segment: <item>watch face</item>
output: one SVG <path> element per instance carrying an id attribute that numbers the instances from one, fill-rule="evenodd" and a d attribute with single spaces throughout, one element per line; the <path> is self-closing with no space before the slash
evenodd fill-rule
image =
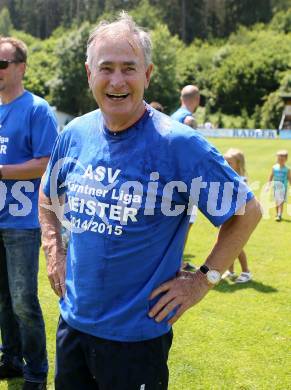
<path id="1" fill-rule="evenodd" d="M 221 277 L 221 275 L 218 271 L 214 270 L 210 270 L 207 274 L 207 277 L 208 281 L 212 284 L 216 284 L 220 281 Z"/>

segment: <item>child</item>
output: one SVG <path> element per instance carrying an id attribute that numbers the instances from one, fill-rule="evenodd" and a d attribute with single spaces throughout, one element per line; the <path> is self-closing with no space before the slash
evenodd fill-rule
<path id="1" fill-rule="evenodd" d="M 237 149 L 231 148 L 225 153 L 224 157 L 229 164 L 242 178 L 245 182 L 247 181 L 246 177 L 245 160 L 243 152 Z M 223 278 L 228 278 L 235 281 L 237 283 L 246 283 L 252 279 L 252 275 L 248 267 L 247 259 L 246 254 L 244 250 L 242 250 L 238 257 L 242 270 L 240 275 L 237 279 L 234 270 L 234 265 L 230 266 L 229 270 L 223 274 Z"/>
<path id="2" fill-rule="evenodd" d="M 269 184 L 270 186 L 272 181 L 274 184 L 274 196 L 276 204 L 276 221 L 280 222 L 282 220 L 282 216 L 284 203 L 287 198 L 287 194 L 288 180 L 291 184 L 291 176 L 290 169 L 286 165 L 288 157 L 288 150 L 281 150 L 277 152 L 277 163 L 273 166 L 272 171 L 269 178 Z"/>

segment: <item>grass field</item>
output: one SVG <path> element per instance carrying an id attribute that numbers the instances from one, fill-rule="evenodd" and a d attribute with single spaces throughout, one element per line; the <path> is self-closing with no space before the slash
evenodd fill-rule
<path id="1" fill-rule="evenodd" d="M 187 312 L 174 327 L 174 341 L 169 360 L 170 374 L 169 390 L 291 390 L 291 296 L 290 292 L 291 280 L 291 211 L 289 217 L 285 211 L 284 220 L 280 223 L 274 222 L 274 209 L 270 213 L 271 218 L 263 219 L 246 248 L 251 270 L 255 279 L 246 285 L 238 285 L 224 281 L 217 287 L 198 305 Z M 261 186 L 266 182 L 275 159 L 275 151 L 282 148 L 288 148 L 291 155 L 291 141 L 221 139 L 212 141 L 222 153 L 230 147 L 238 147 L 245 151 L 249 182 L 259 181 Z M 50 366 L 49 379 L 49 388 L 53 389 L 53 381 L 55 338 L 55 333 L 58 316 L 57 300 L 51 291 L 46 277 L 44 257 L 40 258 L 40 297 L 46 323 Z M 198 219 L 193 228 L 185 252 L 185 258 L 198 265 L 204 261 L 217 236 L 217 229 L 211 226 L 200 213 Z M 8 382 L 2 381 L 0 385 L 0 389 L 21 389 L 21 382 L 15 381 Z M 260 197 L 260 187 L 255 192 Z M 235 268 L 239 273 L 239 267 L 237 263 Z M 289 201 L 291 209 L 291 197 Z"/>

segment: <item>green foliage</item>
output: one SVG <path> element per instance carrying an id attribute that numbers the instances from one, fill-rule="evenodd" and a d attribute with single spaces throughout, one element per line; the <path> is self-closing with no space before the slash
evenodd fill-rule
<path id="1" fill-rule="evenodd" d="M 287 11 L 291 6 L 291 0 L 271 0 L 271 2 L 273 13 L 274 14 L 280 11 Z"/>
<path id="2" fill-rule="evenodd" d="M 220 109 L 217 114 L 217 119 L 215 125 L 218 128 L 222 128 L 224 127 L 224 123 L 221 111 Z"/>
<path id="3" fill-rule="evenodd" d="M 10 34 L 11 29 L 13 28 L 10 16 L 9 10 L 5 7 L 1 10 L 0 15 L 0 35 L 7 36 L 11 35 Z"/>
<path id="4" fill-rule="evenodd" d="M 291 9 L 276 14 L 269 26 L 261 23 L 249 28 L 242 26 L 227 39 L 213 39 L 206 41 L 197 38 L 187 47 L 177 36 L 173 36 L 170 32 L 175 31 L 181 36 L 181 17 L 186 18 L 183 25 L 187 32 L 190 17 L 194 11 L 192 5 L 187 8 L 183 15 L 180 1 L 172 0 L 168 3 L 164 0 L 128 0 L 125 5 L 138 24 L 152 30 L 154 71 L 149 89 L 146 94 L 147 101 L 158 100 L 165 106 L 168 113 L 172 112 L 179 104 L 179 91 L 185 84 L 196 84 L 200 89 L 206 109 L 202 111 L 204 121 L 221 122 L 220 117 L 226 126 L 231 123 L 241 126 L 241 111 L 246 112 L 244 122 L 251 126 L 253 122 L 258 125 L 261 117 L 268 126 L 277 126 L 277 118 L 281 116 L 281 103 L 276 100 L 275 108 L 271 109 L 271 103 L 275 99 L 270 94 L 283 89 L 290 92 L 291 36 L 289 30 Z M 49 7 L 55 3 L 55 11 L 64 16 L 62 12 L 66 7 L 67 13 L 62 25 L 55 30 L 49 39 L 42 41 L 22 31 L 11 30 L 11 34 L 25 41 L 29 48 L 29 65 L 25 80 L 25 86 L 38 94 L 47 98 L 60 109 L 75 114 L 86 112 L 96 106 L 88 88 L 84 64 L 85 60 L 86 42 L 92 26 L 89 22 L 79 25 L 89 13 L 91 22 L 105 18 L 111 20 L 125 3 L 121 0 L 84 0 L 82 8 L 80 0 L 66 0 L 59 2 L 52 0 Z M 214 13 L 217 17 L 217 34 L 206 29 L 206 34 L 224 36 L 226 30 L 221 29 L 224 22 L 232 26 L 240 9 L 247 13 L 246 4 L 251 4 L 246 0 L 239 5 L 233 0 L 228 0 L 229 10 L 225 11 L 225 0 L 204 0 L 194 12 L 205 12 L 209 18 Z M 21 24 L 17 17 L 21 0 L 14 0 L 13 22 Z M 206 21 L 195 19 L 195 29 Z M 39 0 L 37 11 L 43 10 L 43 0 Z M 27 23 L 31 24 L 36 11 L 34 9 Z M 160 19 L 169 21 L 169 27 L 160 23 Z M 230 9 L 235 11 L 234 20 L 230 19 Z M 45 17 L 45 28 L 52 28 Z M 29 0 L 24 8 L 34 3 L 34 0 Z M 260 0 L 256 5 L 258 10 L 262 4 Z M 259 114 L 259 110 L 263 105 L 265 109 Z M 6 4 L 11 5 L 10 0 L 6 0 Z M 219 110 L 219 115 L 213 116 Z"/>
<path id="5" fill-rule="evenodd" d="M 16 29 L 26 31 L 26 32 L 43 39 L 49 37 L 52 32 L 61 25 L 67 28 L 71 27 L 73 25 L 80 26 L 84 20 L 85 21 L 95 22 L 100 15 L 104 12 L 105 2 L 104 0 L 27 0 L 4 0 L 10 12 L 11 18 Z M 1 9 L 2 2 L 0 8 Z"/>
<path id="6" fill-rule="evenodd" d="M 1 0 L 0 10 L 3 2 L 8 8 L 15 27 L 43 39 L 49 37 L 52 32 L 61 25 L 68 28 L 74 24 L 79 27 L 85 20 L 93 24 L 104 13 L 116 14 L 123 9 L 130 11 L 140 8 L 139 14 L 152 28 L 154 24 L 147 15 L 154 13 L 163 24 L 167 24 L 171 34 L 179 36 L 187 45 L 195 38 L 225 37 L 235 30 L 239 24 L 249 26 L 258 22 L 268 22 L 272 15 L 272 7 L 271 0 L 190 0 L 150 0 L 146 1 L 142 0 L 17 0 Z M 274 8 L 283 10 L 288 0 L 275 0 L 284 4 Z"/>
<path id="7" fill-rule="evenodd" d="M 194 0 L 190 1 L 182 0 L 151 0 L 152 4 L 159 8 L 163 19 L 163 22 L 167 24 L 172 34 L 177 34 L 184 42 L 188 43 L 192 42 L 194 38 L 226 37 L 232 32 L 236 30 L 237 26 L 241 24 L 248 26 L 258 22 L 267 22 L 271 19 L 272 11 L 270 0 L 211 0 Z"/>
<path id="8" fill-rule="evenodd" d="M 154 29 L 158 26 L 157 25 L 161 23 L 161 20 L 158 9 L 150 5 L 149 0 L 141 0 L 136 8 L 133 9 L 130 13 L 133 18 L 138 25 L 148 29 Z"/>
<path id="9" fill-rule="evenodd" d="M 278 89 L 284 75 L 290 73 L 291 53 L 291 34 L 275 33 L 274 30 L 268 29 L 264 25 L 260 24 L 251 29 L 242 27 L 225 42 L 202 42 L 197 40 L 192 44 L 185 48 L 178 58 L 179 87 L 188 84 L 197 84 L 203 95 L 209 103 L 212 111 L 222 110 L 223 114 L 234 115 L 240 115 L 242 109 L 246 109 L 249 117 L 253 114 L 256 106 L 263 106 L 267 96 Z"/>
<path id="10" fill-rule="evenodd" d="M 249 128 L 248 127 L 248 114 L 246 110 L 247 109 L 243 109 L 241 113 L 241 123 L 240 127 L 243 129 Z"/>
<path id="11" fill-rule="evenodd" d="M 153 51 L 154 72 L 151 80 L 149 88 L 146 93 L 147 101 L 158 101 L 164 106 L 169 113 L 177 107 L 177 97 L 179 93 L 178 88 L 177 61 L 177 53 L 181 47 L 182 44 L 177 37 L 172 37 L 166 25 L 158 25 L 156 29 L 152 31 Z"/>
<path id="12" fill-rule="evenodd" d="M 274 91 L 279 87 L 282 72 L 287 70 L 291 61 L 291 53 L 290 49 L 291 41 L 291 35 L 275 34 L 271 31 L 259 31 L 255 30 L 247 33 L 251 38 L 257 37 L 246 44 L 241 44 L 233 45 L 229 54 L 222 63 L 210 76 L 212 80 L 212 90 L 215 96 L 215 104 L 216 108 L 221 108 L 224 112 L 232 114 L 238 114 L 242 108 L 246 108 L 249 114 L 253 113 L 254 109 L 257 104 L 261 105 L 265 96 Z"/>
<path id="13" fill-rule="evenodd" d="M 261 125 L 261 109 L 259 105 L 256 105 L 255 108 L 254 113 L 252 117 L 253 121 L 253 125 L 255 129 L 259 129 Z"/>
<path id="14" fill-rule="evenodd" d="M 203 123 L 205 123 L 211 121 L 210 117 L 211 109 L 211 108 L 210 104 L 209 99 L 206 103 L 204 111 Z"/>
<path id="15" fill-rule="evenodd" d="M 41 44 L 42 41 L 40 39 L 33 36 L 23 31 L 13 29 L 11 32 L 11 35 L 25 42 L 28 47 L 28 48 L 34 45 L 38 45 Z"/>
<path id="16" fill-rule="evenodd" d="M 276 31 L 286 33 L 290 33 L 291 31 L 291 8 L 287 9 L 289 10 L 279 12 L 274 16 L 270 25 L 271 28 Z"/>
<path id="17" fill-rule="evenodd" d="M 84 23 L 79 29 L 72 32 L 59 40 L 56 51 L 57 60 L 54 79 L 50 83 L 52 102 L 61 110 L 73 114 L 78 114 L 87 112 L 96 107 L 96 104 L 93 99 L 89 90 L 85 68 L 86 54 L 86 45 L 88 37 L 92 27 L 89 23 Z"/>
<path id="18" fill-rule="evenodd" d="M 38 41 L 31 45 L 30 44 L 29 50 L 28 65 L 27 70 L 24 81 L 25 87 L 29 90 L 40 96 L 45 98 L 51 102 L 50 89 L 50 85 L 51 81 L 54 77 L 57 64 L 57 58 L 55 52 L 55 47 L 57 43 L 57 39 L 51 38 L 44 41 Z"/>
<path id="19" fill-rule="evenodd" d="M 237 24 L 241 24 L 246 26 L 250 26 L 256 23 L 261 22 L 265 23 L 269 22 L 272 16 L 271 0 L 256 0 L 255 2 L 252 0 L 239 0 L 241 1 L 233 0 L 228 0 L 228 4 L 227 11 L 231 13 L 231 17 L 235 16 Z M 232 3 L 233 7 L 229 7 L 230 3 Z M 234 15 L 232 14 L 234 10 Z"/>
<path id="20" fill-rule="evenodd" d="M 181 89 L 184 85 L 191 84 L 197 85 L 202 93 L 207 99 L 209 101 L 209 105 L 212 107 L 214 103 L 214 96 L 213 94 L 210 76 L 214 70 L 213 60 L 220 48 L 207 42 L 203 42 L 196 40 L 190 46 L 181 48 L 178 54 L 177 63 L 177 71 L 179 78 L 179 89 Z"/>
<path id="21" fill-rule="evenodd" d="M 129 10 L 139 5 L 140 0 L 105 0 L 105 12 L 107 12 L 114 13 L 123 9 L 125 10 Z"/>
<path id="22" fill-rule="evenodd" d="M 63 25 L 61 25 L 54 30 L 50 36 L 50 38 L 60 39 L 64 37 L 67 34 L 71 33 L 71 32 L 76 30 L 77 28 L 78 27 L 69 26 L 71 27 L 66 27 Z"/>
<path id="23" fill-rule="evenodd" d="M 288 72 L 282 74 L 282 78 L 281 82 L 280 89 L 282 92 L 291 92 L 291 75 L 290 71 L 286 71 Z"/>
<path id="24" fill-rule="evenodd" d="M 267 98 L 262 108 L 262 128 L 265 128 L 278 129 L 279 127 L 280 122 L 284 106 L 283 101 L 280 96 L 280 92 L 276 90 L 276 92 L 271 93 Z"/>
<path id="25" fill-rule="evenodd" d="M 265 128 L 273 128 L 278 129 L 284 108 L 284 104 L 280 94 L 291 92 L 291 77 L 290 72 L 282 73 L 281 85 L 280 83 L 280 88 L 276 91 L 267 96 L 266 97 L 265 102 L 262 108 L 262 126 Z"/>

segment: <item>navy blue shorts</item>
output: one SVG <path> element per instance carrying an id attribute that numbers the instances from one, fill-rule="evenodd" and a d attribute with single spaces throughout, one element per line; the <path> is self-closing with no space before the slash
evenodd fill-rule
<path id="1" fill-rule="evenodd" d="M 83 333 L 72 328 L 60 317 L 57 333 L 56 368 L 55 379 L 55 390 L 88 390 L 92 389 L 99 390 L 167 390 L 168 386 L 168 374 L 167 360 L 173 337 L 172 331 L 158 338 L 137 342 L 121 342 L 103 339 Z"/>

